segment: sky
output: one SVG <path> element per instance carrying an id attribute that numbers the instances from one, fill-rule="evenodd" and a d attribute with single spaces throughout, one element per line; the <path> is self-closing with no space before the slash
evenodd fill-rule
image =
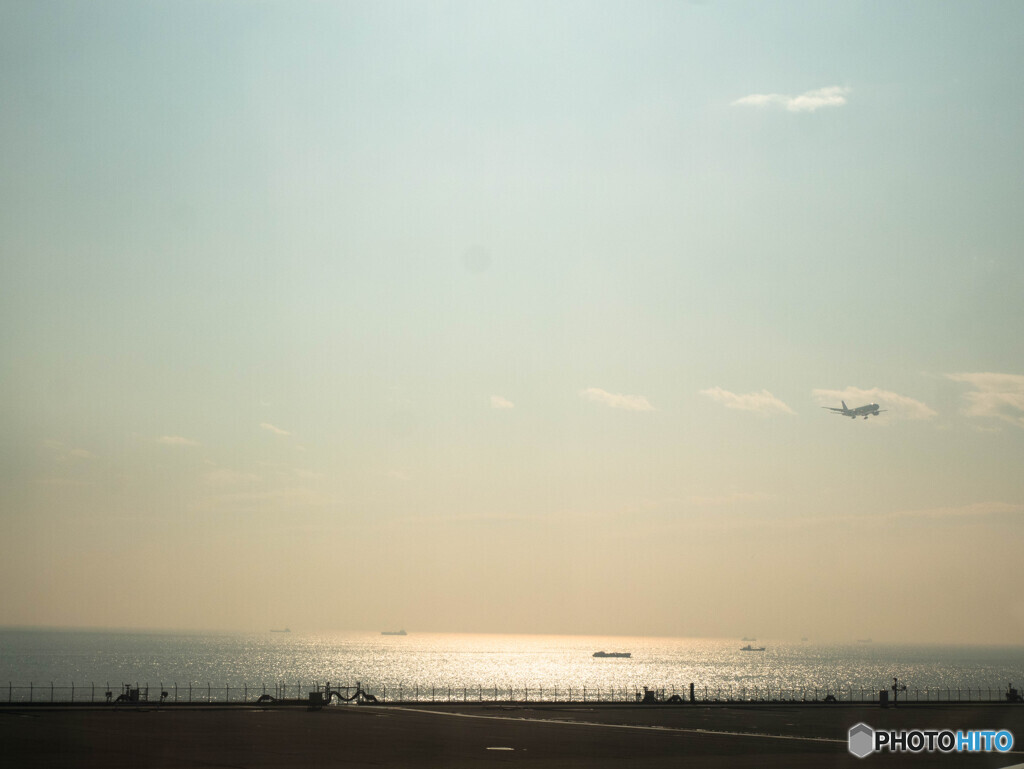
<path id="1" fill-rule="evenodd" d="M 680 636 L 1019 644 L 1024 634 L 1019 572 L 1024 556 L 1024 216 L 1023 5 L 1015 3 L 932 2 L 32 2 L 0 3 L 0 625 L 324 632 L 335 629 Z M 877 418 L 849 420 L 824 409 L 845 403 L 885 408 Z"/>

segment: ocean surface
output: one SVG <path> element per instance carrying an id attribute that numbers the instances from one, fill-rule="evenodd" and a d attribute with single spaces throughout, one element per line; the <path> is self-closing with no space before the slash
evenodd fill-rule
<path id="1" fill-rule="evenodd" d="M 330 680 L 333 686 L 354 687 L 358 680 L 366 690 L 391 699 L 579 699 L 586 692 L 591 699 L 628 699 L 645 687 L 684 695 L 692 682 L 699 699 L 817 699 L 829 692 L 841 699 L 870 699 L 899 679 L 911 699 L 998 699 L 1011 681 L 1019 690 L 1024 682 L 1024 647 L 919 645 L 785 643 L 763 639 L 752 643 L 764 652 L 741 651 L 746 639 L 664 638 L 410 633 L 404 637 L 365 632 L 318 634 L 271 632 L 256 634 L 192 634 L 0 629 L 0 700 L 34 698 L 68 700 L 68 687 L 75 685 L 77 700 L 109 687 L 117 693 L 125 683 L 159 686 L 182 699 L 188 686 L 189 695 L 221 701 L 261 691 L 292 696 Z M 630 651 L 631 658 L 594 658 L 594 651 Z"/>

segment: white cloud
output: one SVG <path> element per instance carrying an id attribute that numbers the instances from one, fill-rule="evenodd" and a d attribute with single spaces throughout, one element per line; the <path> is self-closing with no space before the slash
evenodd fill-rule
<path id="1" fill-rule="evenodd" d="M 591 387 L 580 391 L 580 395 L 588 400 L 614 408 L 618 408 L 635 411 L 651 411 L 655 409 L 644 396 L 619 394 L 610 393 L 602 389 Z"/>
<path id="2" fill-rule="evenodd" d="M 718 387 L 713 387 L 699 392 L 727 408 L 766 414 L 775 414 L 779 413 L 790 414 L 795 413 L 789 406 L 766 390 L 745 394 L 736 394 Z"/>
<path id="3" fill-rule="evenodd" d="M 265 422 L 259 424 L 259 426 L 264 429 L 269 431 L 275 434 L 285 436 L 291 435 L 290 432 Z"/>
<path id="4" fill-rule="evenodd" d="M 158 439 L 158 443 L 166 445 L 187 446 L 197 446 L 201 444 L 197 441 L 180 436 L 163 436 Z"/>
<path id="5" fill-rule="evenodd" d="M 945 375 L 950 380 L 970 385 L 973 389 L 963 395 L 966 401 L 965 414 L 969 416 L 996 418 L 1024 429 L 1024 376 L 1019 375 L 995 373 L 956 373 Z"/>
<path id="6" fill-rule="evenodd" d="M 490 398 L 491 407 L 495 409 L 510 409 L 514 408 L 514 403 L 498 395 L 492 395 Z"/>
<path id="7" fill-rule="evenodd" d="M 921 401 L 878 388 L 864 389 L 853 387 L 848 387 L 842 390 L 813 389 L 812 394 L 819 406 L 839 407 L 841 401 L 845 401 L 848 407 L 853 408 L 870 403 L 876 403 L 891 416 L 896 416 L 910 420 L 926 420 L 935 417 L 937 413 Z"/>
<path id="8" fill-rule="evenodd" d="M 849 92 L 850 88 L 839 86 L 831 86 L 809 91 L 802 94 L 795 96 L 783 94 L 751 94 L 732 102 L 732 106 L 754 106 L 761 107 L 778 106 L 792 112 L 813 112 L 822 107 L 842 106 L 846 104 L 846 96 Z"/>

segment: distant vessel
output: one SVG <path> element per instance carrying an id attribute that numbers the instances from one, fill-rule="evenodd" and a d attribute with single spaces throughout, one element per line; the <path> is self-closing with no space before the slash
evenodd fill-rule
<path id="1" fill-rule="evenodd" d="M 749 644 L 739 649 L 742 651 L 747 651 L 760 652 L 765 651 L 765 647 L 753 647 Z"/>
<path id="2" fill-rule="evenodd" d="M 287 628 L 279 629 L 271 629 L 270 632 L 275 633 L 291 633 L 290 628 L 285 627 Z"/>
<path id="3" fill-rule="evenodd" d="M 598 651 L 593 654 L 593 657 L 598 658 L 631 658 L 631 652 L 612 652 Z"/>
<path id="4" fill-rule="evenodd" d="M 862 639 L 857 639 L 857 642 L 861 644 L 868 644 L 873 643 L 872 639 L 870 638 L 866 638 Z"/>
<path id="5" fill-rule="evenodd" d="M 382 631 L 380 635 L 397 636 L 406 636 L 407 632 L 403 629 L 396 631 Z"/>

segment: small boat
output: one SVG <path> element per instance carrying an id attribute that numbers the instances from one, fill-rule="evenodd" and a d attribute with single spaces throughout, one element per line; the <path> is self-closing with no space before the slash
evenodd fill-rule
<path id="1" fill-rule="evenodd" d="M 380 635 L 395 636 L 406 636 L 407 632 L 403 629 L 396 631 L 382 631 Z"/>
<path id="2" fill-rule="evenodd" d="M 762 652 L 765 651 L 765 647 L 753 647 L 749 644 L 739 649 L 743 651 Z"/>
<path id="3" fill-rule="evenodd" d="M 287 628 L 279 629 L 271 629 L 270 632 L 275 633 L 291 633 L 290 628 L 285 627 Z"/>
<path id="4" fill-rule="evenodd" d="M 612 652 L 598 651 L 593 654 L 593 657 L 598 658 L 631 658 L 631 652 Z"/>

